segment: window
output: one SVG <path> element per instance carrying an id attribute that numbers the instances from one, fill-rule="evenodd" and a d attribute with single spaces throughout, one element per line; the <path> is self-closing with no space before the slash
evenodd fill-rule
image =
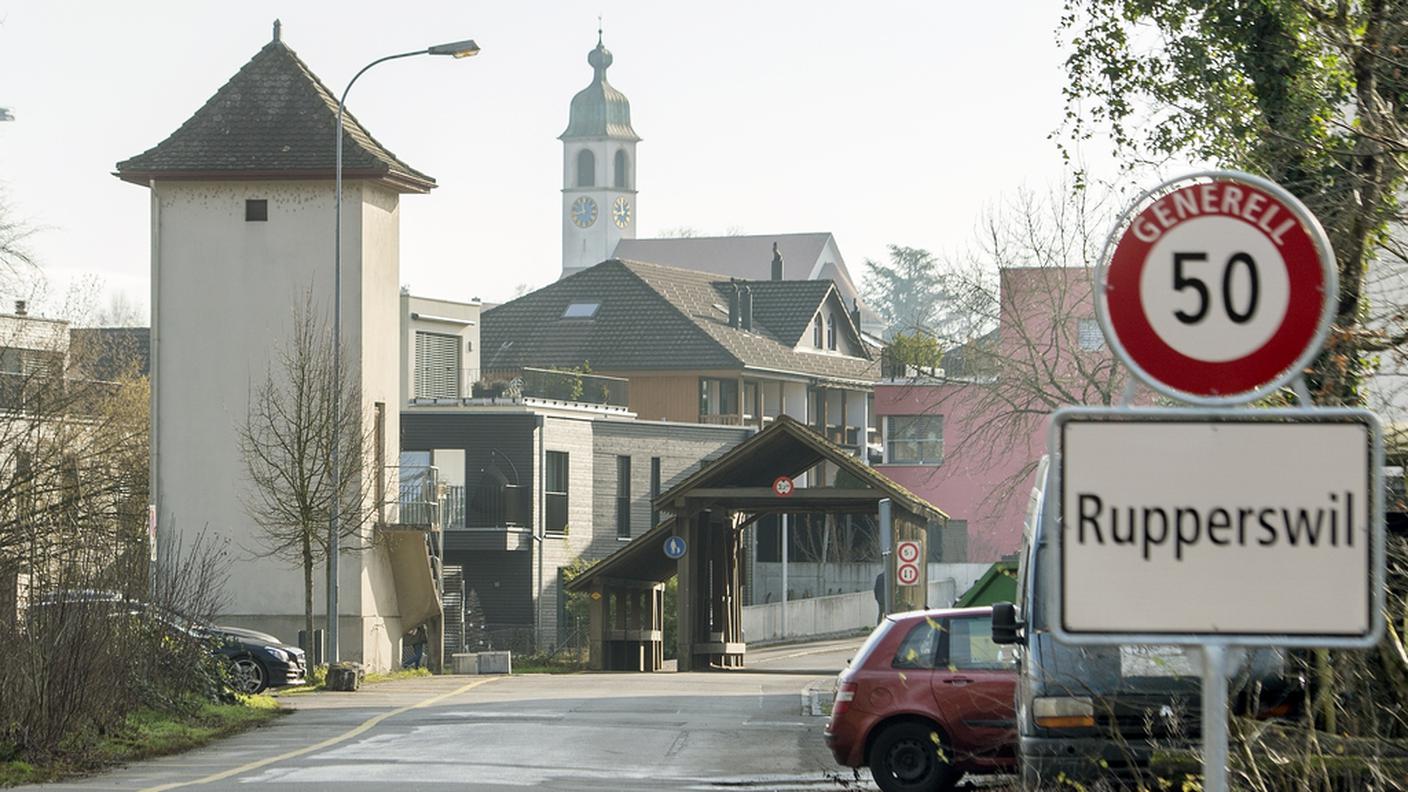
<path id="1" fill-rule="evenodd" d="M 759 385 L 756 381 L 744 381 L 743 409 L 743 417 L 746 422 L 751 422 L 761 413 L 761 405 L 759 399 L 760 390 Z"/>
<path id="2" fill-rule="evenodd" d="M 1077 340 L 1080 349 L 1086 351 L 1098 351 L 1104 349 L 1105 345 L 1104 337 L 1097 321 L 1091 318 L 1083 318 L 1078 320 Z"/>
<path id="3" fill-rule="evenodd" d="M 628 156 L 623 148 L 615 153 L 614 170 L 614 187 L 621 189 L 629 189 L 630 185 L 629 176 L 629 167 Z"/>
<path id="4" fill-rule="evenodd" d="M 818 313 L 815 319 L 815 323 L 813 329 L 813 344 L 815 348 L 819 349 L 823 348 L 823 337 L 824 329 L 822 316 Z"/>
<path id="5" fill-rule="evenodd" d="M 595 186 L 595 158 L 593 152 L 588 149 L 581 149 L 577 157 L 577 172 L 576 187 L 588 187 Z"/>
<path id="6" fill-rule="evenodd" d="M 1001 670 L 1010 668 L 1012 656 L 1007 648 L 992 641 L 992 621 L 987 618 L 955 618 L 948 621 L 948 665 L 954 669 Z"/>
<path id="7" fill-rule="evenodd" d="M 616 525 L 617 537 L 621 539 L 629 539 L 631 535 L 631 456 L 621 455 L 617 457 L 616 506 Z"/>
<path id="8" fill-rule="evenodd" d="M 568 526 L 568 492 L 569 478 L 568 469 L 569 455 L 565 452 L 547 451 L 546 456 L 545 487 L 545 532 L 561 534 L 566 533 Z"/>
<path id="9" fill-rule="evenodd" d="M 826 332 L 827 348 L 833 351 L 837 349 L 837 324 L 835 316 L 833 312 L 828 318 Z"/>
<path id="10" fill-rule="evenodd" d="M 655 505 L 655 501 L 661 493 L 662 476 L 661 475 L 661 457 L 651 457 L 650 484 L 651 512 L 651 527 L 658 525 L 660 521 L 660 517 L 659 512 Z"/>
<path id="11" fill-rule="evenodd" d="M 562 318 L 593 318 L 599 308 L 599 303 L 587 303 L 572 303 L 567 306 L 562 315 Z"/>
<path id="12" fill-rule="evenodd" d="M 739 416 L 738 391 L 738 383 L 733 380 L 710 378 L 700 378 L 700 416 Z"/>
<path id="13" fill-rule="evenodd" d="M 460 352 L 458 336 L 421 332 L 417 332 L 415 338 L 415 352 L 416 360 L 414 398 L 458 398 L 460 394 Z"/>
<path id="14" fill-rule="evenodd" d="M 267 199 L 248 199 L 245 203 L 245 220 L 248 222 L 260 222 L 267 221 L 268 217 L 268 212 Z"/>
<path id="15" fill-rule="evenodd" d="M 885 418 L 885 463 L 890 464 L 941 464 L 943 460 L 943 415 L 916 415 L 912 416 L 889 416 Z"/>
<path id="16" fill-rule="evenodd" d="M 935 619 L 926 619 L 913 627 L 898 648 L 892 663 L 892 667 L 902 669 L 935 669 L 942 630 L 942 625 Z"/>

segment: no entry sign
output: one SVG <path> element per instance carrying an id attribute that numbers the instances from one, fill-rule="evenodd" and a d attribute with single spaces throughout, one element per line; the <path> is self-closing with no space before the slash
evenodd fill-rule
<path id="1" fill-rule="evenodd" d="M 1113 350 L 1153 389 L 1187 402 L 1213 404 L 1252 400 L 1273 391 L 1301 371 L 1320 347 L 1329 325 L 1337 285 L 1333 254 L 1323 229 L 1300 201 L 1275 183 L 1247 174 L 1221 171 L 1181 177 L 1145 193 L 1127 212 L 1110 237 L 1097 275 L 1096 312 Z"/>

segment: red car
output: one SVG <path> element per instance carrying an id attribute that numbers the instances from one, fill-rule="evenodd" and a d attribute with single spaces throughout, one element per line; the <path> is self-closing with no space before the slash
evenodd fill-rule
<path id="1" fill-rule="evenodd" d="M 890 615 L 878 625 L 839 678 L 835 704 L 825 731 L 825 740 L 839 763 L 853 768 L 868 765 L 877 784 L 886 792 L 928 792 L 951 789 L 965 773 L 1013 772 L 1016 761 L 1014 694 L 1017 675 L 1011 648 L 991 641 L 991 607 L 976 608 L 920 611 Z"/>

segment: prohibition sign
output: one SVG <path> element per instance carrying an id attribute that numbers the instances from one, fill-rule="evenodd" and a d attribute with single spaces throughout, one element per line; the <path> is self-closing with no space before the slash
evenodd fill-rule
<path id="1" fill-rule="evenodd" d="M 773 492 L 778 496 L 783 497 L 787 497 L 792 495 L 795 489 L 795 484 L 791 478 L 787 476 L 779 476 L 774 482 L 772 486 Z"/>
<path id="2" fill-rule="evenodd" d="M 912 585 L 916 584 L 919 578 L 919 572 L 918 567 L 913 564 L 900 564 L 897 569 L 897 579 L 900 585 Z"/>
<path id="3" fill-rule="evenodd" d="M 918 560 L 920 551 L 918 542 L 905 541 L 897 543 L 896 550 L 896 554 L 899 561 L 905 564 L 913 564 Z"/>
<path id="4" fill-rule="evenodd" d="M 1337 284 L 1333 253 L 1322 227 L 1300 201 L 1275 183 L 1245 173 L 1218 171 L 1182 176 L 1147 192 L 1127 211 L 1108 240 L 1097 275 L 1096 312 L 1112 348 L 1140 379 L 1164 394 L 1192 403 L 1215 404 L 1252 400 L 1273 391 L 1301 372 L 1318 350 L 1328 330 Z"/>

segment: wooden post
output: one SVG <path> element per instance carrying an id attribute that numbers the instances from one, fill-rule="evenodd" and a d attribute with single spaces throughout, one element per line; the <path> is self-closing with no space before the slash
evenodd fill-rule
<path id="1" fill-rule="evenodd" d="M 588 604 L 589 626 L 589 669 L 598 671 L 606 669 L 605 659 L 603 654 L 605 647 L 603 639 L 607 628 L 603 604 L 604 598 L 601 581 L 593 581 L 589 594 Z"/>

